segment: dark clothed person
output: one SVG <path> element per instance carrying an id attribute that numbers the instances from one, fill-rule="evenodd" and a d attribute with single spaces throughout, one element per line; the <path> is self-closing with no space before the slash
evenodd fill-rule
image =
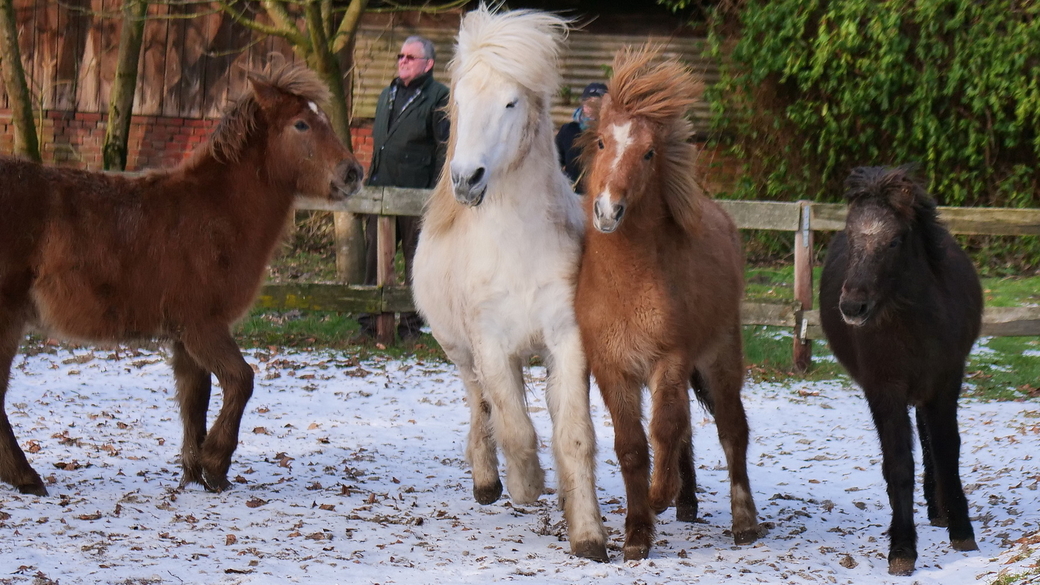
<path id="1" fill-rule="evenodd" d="M 581 105 L 574 112 L 573 121 L 563 125 L 558 132 L 555 139 L 559 160 L 561 167 L 570 180 L 576 192 L 580 194 L 584 194 L 584 187 L 582 179 L 583 170 L 580 163 L 581 150 L 576 144 L 576 140 L 588 126 L 597 117 L 601 98 L 606 92 L 606 85 L 594 82 L 587 85 L 581 96 Z"/>
<path id="2" fill-rule="evenodd" d="M 433 188 L 444 164 L 449 124 L 445 110 L 448 96 L 448 88 L 433 79 L 434 56 L 432 43 L 420 37 L 408 37 L 398 56 L 398 76 L 379 96 L 373 128 L 374 149 L 367 185 L 415 188 Z M 404 255 L 407 284 L 411 287 L 412 265 L 419 234 L 419 217 L 396 216 L 396 234 Z M 375 285 L 377 280 L 376 215 L 366 217 L 366 266 L 365 283 Z M 423 323 L 417 312 L 401 313 L 398 334 L 404 340 L 413 340 L 418 337 Z M 365 314 L 358 317 L 364 335 L 375 335 L 375 315 Z"/>

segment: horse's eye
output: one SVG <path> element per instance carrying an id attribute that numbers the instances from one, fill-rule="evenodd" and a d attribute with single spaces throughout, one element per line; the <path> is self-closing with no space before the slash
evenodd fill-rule
<path id="1" fill-rule="evenodd" d="M 294 124 L 295 129 L 299 131 L 304 131 L 309 130 L 310 127 L 305 121 L 299 120 Z"/>
<path id="2" fill-rule="evenodd" d="M 518 101 L 519 100 L 514 99 L 513 101 L 509 102 L 506 106 L 506 108 L 514 108 L 516 105 Z"/>
<path id="3" fill-rule="evenodd" d="M 605 148 L 604 144 L 602 140 L 603 139 L 598 139 L 598 148 L 602 150 L 603 149 Z"/>
<path id="4" fill-rule="evenodd" d="M 649 149 L 644 156 L 644 160 L 649 160 L 654 156 L 655 152 L 653 149 Z"/>
<path id="5" fill-rule="evenodd" d="M 890 241 L 889 248 L 896 248 L 900 245 L 902 241 L 902 237 L 897 237 Z"/>

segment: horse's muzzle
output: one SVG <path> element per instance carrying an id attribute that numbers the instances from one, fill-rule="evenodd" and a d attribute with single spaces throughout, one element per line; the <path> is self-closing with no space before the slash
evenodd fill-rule
<path id="1" fill-rule="evenodd" d="M 337 167 L 334 179 L 332 183 L 332 199 L 344 199 L 357 193 L 361 188 L 364 176 L 364 168 L 355 160 L 341 162 Z"/>
<path id="2" fill-rule="evenodd" d="M 451 179 L 456 200 L 462 204 L 473 207 L 477 206 L 481 204 L 486 194 L 488 185 L 487 180 L 487 175 L 484 168 L 480 167 L 471 173 L 464 173 L 458 172 L 453 169 L 451 173 Z"/>
<path id="3" fill-rule="evenodd" d="M 840 297 L 839 304 L 839 310 L 846 324 L 856 327 L 863 326 L 869 319 L 873 313 L 876 305 L 875 301 L 864 294 L 853 294 L 846 291 L 843 291 Z"/>
<path id="4" fill-rule="evenodd" d="M 625 205 L 620 203 L 603 203 L 601 199 L 597 198 L 593 205 L 593 225 L 600 232 L 609 234 L 615 231 L 621 223 L 625 210 Z"/>

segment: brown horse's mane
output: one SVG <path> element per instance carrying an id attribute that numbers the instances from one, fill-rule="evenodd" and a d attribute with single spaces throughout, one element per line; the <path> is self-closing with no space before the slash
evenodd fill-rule
<path id="1" fill-rule="evenodd" d="M 195 162 L 205 157 L 211 157 L 217 161 L 233 163 L 238 162 L 243 153 L 251 135 L 257 126 L 260 106 L 252 90 L 229 105 L 209 140 L 205 145 L 196 150 L 191 160 Z M 264 84 L 290 95 L 314 102 L 321 107 L 330 100 L 330 92 L 327 86 L 315 72 L 301 64 L 288 63 L 282 58 L 274 56 L 262 70 L 248 73 L 248 78 L 253 85 Z"/>
<path id="2" fill-rule="evenodd" d="M 662 195 L 674 219 L 689 233 L 696 232 L 700 216 L 700 198 L 705 195 L 696 176 L 695 162 L 698 150 L 688 141 L 693 134 L 692 125 L 685 115 L 703 92 L 703 86 L 687 66 L 673 59 L 662 60 L 660 48 L 645 45 L 638 49 L 625 49 L 616 55 L 613 64 L 614 75 L 608 84 L 607 95 L 596 126 L 610 124 L 615 117 L 647 119 L 657 130 L 660 158 L 659 167 Z M 592 132 L 584 132 L 582 139 L 584 168 L 591 168 L 591 161 L 596 149 L 587 147 L 590 141 L 595 141 L 598 133 L 594 127 Z"/>

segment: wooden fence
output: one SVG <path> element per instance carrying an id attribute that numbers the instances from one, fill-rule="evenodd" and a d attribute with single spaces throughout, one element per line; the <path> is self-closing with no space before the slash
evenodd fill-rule
<path id="1" fill-rule="evenodd" d="M 413 310 L 410 289 L 393 281 L 394 236 L 392 216 L 421 214 L 428 190 L 385 187 L 365 187 L 357 195 L 341 203 L 302 202 L 298 209 L 375 214 L 381 216 L 378 229 L 380 268 L 378 286 L 308 283 L 266 285 L 257 303 L 262 308 L 325 310 L 378 313 L 389 315 L 380 320 L 380 338 L 387 342 L 393 338 L 392 314 Z M 785 231 L 794 234 L 794 302 L 765 302 L 745 300 L 742 310 L 743 324 L 789 327 L 794 332 L 793 361 L 796 369 L 803 372 L 811 362 L 811 340 L 823 338 L 818 310 L 813 309 L 812 276 L 812 236 L 814 231 L 837 231 L 844 228 L 845 205 L 804 201 L 778 202 L 718 200 L 740 229 Z M 1040 209 L 972 208 L 939 207 L 940 218 L 954 234 L 1004 235 L 1040 235 Z M 982 336 L 1040 336 L 1040 307 L 987 307 L 984 314 Z"/>

